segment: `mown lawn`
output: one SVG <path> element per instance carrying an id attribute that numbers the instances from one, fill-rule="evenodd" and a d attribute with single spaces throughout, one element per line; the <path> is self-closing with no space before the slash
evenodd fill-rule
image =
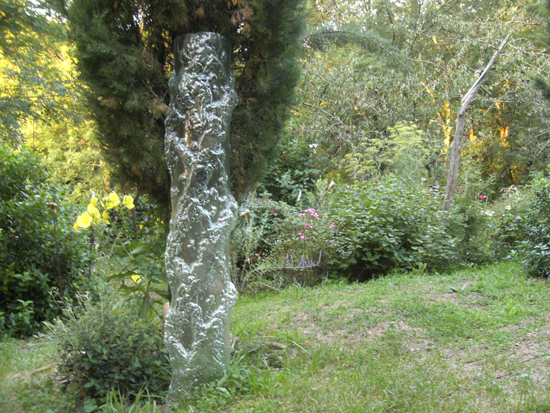
<path id="1" fill-rule="evenodd" d="M 232 372 L 228 378 L 186 401 L 175 411 L 295 412 L 550 412 L 550 397 L 548 379 L 550 371 L 550 285 L 544 280 L 526 278 L 517 264 L 504 263 L 497 265 L 461 271 L 449 275 L 395 274 L 363 284 L 332 284 L 310 289 L 293 287 L 278 293 L 241 297 L 233 313 L 232 330 L 237 339 Z M 70 395 L 55 392 L 51 387 L 55 380 L 55 369 L 48 369 L 55 361 L 52 343 L 45 341 L 7 341 L 1 344 L 0 373 L 0 411 L 7 406 L 14 412 L 70 411 Z M 161 399 L 153 408 L 151 398 L 148 407 L 132 411 L 168 411 Z"/>

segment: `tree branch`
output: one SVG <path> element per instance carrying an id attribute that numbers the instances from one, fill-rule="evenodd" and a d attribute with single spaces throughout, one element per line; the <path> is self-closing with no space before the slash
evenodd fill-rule
<path id="1" fill-rule="evenodd" d="M 508 34 L 487 65 L 485 69 L 467 93 L 463 97 L 461 101 L 461 106 L 458 112 L 455 132 L 452 144 L 447 181 L 446 194 L 442 209 L 444 211 L 449 211 L 452 206 L 458 182 L 458 178 L 462 141 L 464 133 L 465 114 L 475 95 L 488 75 L 489 72 L 503 49 L 512 35 Z"/>

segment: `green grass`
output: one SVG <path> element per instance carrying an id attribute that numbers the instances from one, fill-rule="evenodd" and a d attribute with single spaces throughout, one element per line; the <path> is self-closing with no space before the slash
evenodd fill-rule
<path id="1" fill-rule="evenodd" d="M 292 288 L 276 296 L 242 298 L 234 314 L 233 329 L 241 340 L 267 339 L 289 345 L 277 391 L 271 394 L 249 395 L 231 406 L 234 411 L 286 411 L 361 412 L 370 411 L 437 412 L 513 412 L 550 411 L 550 398 L 548 393 L 550 312 L 550 286 L 544 281 L 523 277 L 518 266 L 507 263 L 448 275 L 396 274 L 364 284 L 334 285 L 311 289 Z"/>
<path id="2" fill-rule="evenodd" d="M 332 284 L 309 289 L 293 287 L 280 293 L 241 297 L 232 315 L 232 329 L 242 345 L 234 358 L 231 374 L 221 383 L 208 386 L 175 410 L 182 412 L 464 412 L 550 412 L 549 376 L 550 370 L 550 286 L 546 281 L 524 277 L 516 263 L 502 264 L 456 272 L 449 275 L 395 274 L 363 284 Z M 52 373 L 29 373 L 55 360 L 50 343 L 10 341 L 0 344 L 0 399 L 9 401 L 13 412 L 47 410 L 25 410 L 22 405 L 36 399 L 38 394 L 55 399 L 63 409 L 70 398 L 51 389 Z M 151 407 L 154 403 L 145 397 L 148 406 L 133 412 L 166 411 L 166 407 Z M 128 411 L 119 406 L 114 410 L 112 400 L 110 411 Z M 34 392 L 21 392 L 32 387 Z"/>
<path id="3" fill-rule="evenodd" d="M 33 339 L 28 341 L 12 340 L 5 340 L 0 343 L 0 412 L 13 413 L 51 413 L 76 411 L 75 402 L 71 395 L 58 392 L 55 388 L 55 344 L 50 341 L 42 339 Z"/>

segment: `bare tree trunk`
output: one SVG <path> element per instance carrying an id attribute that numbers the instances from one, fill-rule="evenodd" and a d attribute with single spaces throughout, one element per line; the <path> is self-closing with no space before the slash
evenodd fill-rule
<path id="1" fill-rule="evenodd" d="M 458 182 L 458 178 L 462 141 L 464 133 L 464 128 L 466 112 L 474 97 L 500 54 L 502 50 L 509 40 L 511 33 L 503 41 L 487 65 L 485 69 L 470 89 L 462 99 L 462 104 L 458 112 L 456 127 L 451 149 L 446 190 L 446 194 L 442 209 L 444 211 L 449 211 L 452 206 Z"/>

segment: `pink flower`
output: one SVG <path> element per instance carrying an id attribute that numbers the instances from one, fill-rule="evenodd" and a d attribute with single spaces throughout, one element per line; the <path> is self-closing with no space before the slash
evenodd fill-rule
<path id="1" fill-rule="evenodd" d="M 485 195 L 481 195 L 480 194 L 479 199 L 483 201 L 484 199 L 485 201 L 487 197 Z"/>
<path id="2" fill-rule="evenodd" d="M 311 223 L 305 223 L 304 225 L 304 229 L 307 229 L 309 227 L 313 227 L 313 224 Z"/>
<path id="3" fill-rule="evenodd" d="M 278 202 L 275 202 L 275 205 L 278 205 Z"/>
<path id="4" fill-rule="evenodd" d="M 310 208 L 306 210 L 305 209 L 304 213 L 308 213 L 314 218 L 318 220 L 319 219 L 318 215 L 315 210 L 316 209 Z"/>
<path id="5" fill-rule="evenodd" d="M 331 223 L 329 227 L 332 228 L 336 228 L 336 225 L 334 221 L 333 223 Z"/>
<path id="6" fill-rule="evenodd" d="M 272 209 L 271 214 L 275 214 L 275 211 L 273 210 Z"/>
<path id="7" fill-rule="evenodd" d="M 298 233 L 298 234 L 302 240 L 303 239 L 306 238 L 306 235 L 302 233 Z"/>
<path id="8" fill-rule="evenodd" d="M 303 213 L 299 213 L 299 215 L 298 213 L 299 217 L 303 217 L 307 214 Z"/>

